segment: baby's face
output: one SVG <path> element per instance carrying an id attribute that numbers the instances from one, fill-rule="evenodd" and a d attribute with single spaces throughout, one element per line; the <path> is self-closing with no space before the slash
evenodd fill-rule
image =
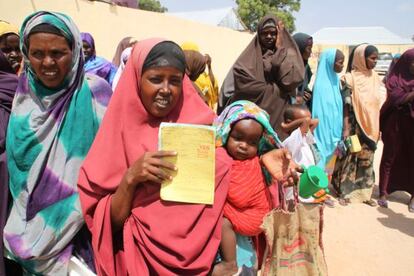
<path id="1" fill-rule="evenodd" d="M 226 146 L 228 152 L 231 157 L 236 160 L 245 160 L 250 159 L 256 156 L 260 139 L 262 135 L 263 131 L 262 125 L 255 120 L 251 119 L 242 119 L 234 124 L 230 133 Z"/>

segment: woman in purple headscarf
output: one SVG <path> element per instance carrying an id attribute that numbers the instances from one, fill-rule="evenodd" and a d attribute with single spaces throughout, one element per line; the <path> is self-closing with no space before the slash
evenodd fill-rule
<path id="1" fill-rule="evenodd" d="M 391 70 L 386 83 L 387 91 L 387 98 L 381 110 L 380 117 L 380 128 L 384 145 L 383 153 L 380 168 L 380 198 L 378 201 L 379 205 L 386 208 L 388 206 L 386 198 L 388 194 L 398 190 L 410 193 L 411 197 L 408 207 L 410 212 L 414 212 L 414 129 L 414 49 L 410 49 L 404 53 Z"/>
<path id="2" fill-rule="evenodd" d="M 112 64 L 112 63 L 101 57 L 96 56 L 95 42 L 91 34 L 86 32 L 81 34 L 83 45 L 83 52 L 85 60 L 84 68 L 85 72 L 93 74 L 98 76 L 106 80 L 111 86 L 114 78 L 117 71 L 117 67 Z"/>
<path id="3" fill-rule="evenodd" d="M 0 233 L 1 237 L 0 244 L 0 275 L 5 275 L 3 259 L 3 229 L 6 221 L 8 201 L 9 192 L 8 187 L 8 172 L 7 168 L 5 147 L 6 137 L 6 132 L 14 95 L 18 84 L 18 78 L 11 64 L 0 49 Z"/>

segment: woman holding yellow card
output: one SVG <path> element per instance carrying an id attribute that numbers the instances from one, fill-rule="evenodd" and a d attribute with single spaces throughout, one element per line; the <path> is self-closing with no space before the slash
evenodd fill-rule
<path id="1" fill-rule="evenodd" d="M 378 51 L 376 47 L 371 45 L 363 44 L 356 47 L 349 58 L 347 73 L 342 77 L 344 105 L 344 118 L 343 137 L 348 148 L 345 154 L 337 159 L 332 179 L 332 183 L 339 196 L 339 204 L 346 205 L 351 202 L 363 202 L 371 206 L 376 206 L 376 202 L 371 199 L 372 191 L 375 181 L 374 170 L 373 166 L 374 154 L 379 137 L 379 113 L 381 105 L 380 100 L 380 88 L 381 82 L 379 76 L 373 69 L 375 67 L 378 56 Z"/>
<path id="2" fill-rule="evenodd" d="M 231 165 L 231 159 L 224 150 L 216 150 L 216 155 L 214 205 L 180 203 L 160 200 L 160 183 L 171 178 L 176 167 L 171 163 L 166 161 L 162 157 L 175 156 L 175 152 L 157 150 L 159 126 L 163 122 L 211 125 L 215 115 L 196 93 L 189 79 L 185 75 L 185 59 L 181 48 L 173 42 L 156 39 L 139 41 L 135 46 L 117 87 L 95 141 L 81 169 L 79 181 L 79 192 L 86 223 L 91 231 L 98 275 L 207 275 L 214 260 L 220 243 L 222 212 L 228 187 L 228 171 Z M 192 185 L 197 185 L 196 180 Z"/>

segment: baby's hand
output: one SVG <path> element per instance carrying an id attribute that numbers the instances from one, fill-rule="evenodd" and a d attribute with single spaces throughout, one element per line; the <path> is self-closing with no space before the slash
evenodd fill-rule
<path id="1" fill-rule="evenodd" d="M 303 120 L 300 127 L 300 128 L 303 135 L 306 135 L 309 131 L 309 127 L 311 123 L 311 119 L 310 117 L 306 117 L 301 119 Z"/>
<path id="2" fill-rule="evenodd" d="M 261 156 L 261 160 L 263 164 L 275 180 L 286 186 L 295 185 L 298 181 L 299 178 L 297 172 L 301 172 L 302 168 L 295 163 L 292 159 L 290 152 L 286 149 L 275 149 Z"/>
<path id="3" fill-rule="evenodd" d="M 312 133 L 313 133 L 313 132 L 317 126 L 319 122 L 319 120 L 317 119 L 311 119 L 310 124 L 310 129 Z"/>

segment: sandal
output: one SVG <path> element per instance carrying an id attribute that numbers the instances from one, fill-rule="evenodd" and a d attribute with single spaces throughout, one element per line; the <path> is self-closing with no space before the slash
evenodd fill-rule
<path id="1" fill-rule="evenodd" d="M 371 200 L 367 200 L 362 203 L 364 203 L 372 207 L 376 207 L 377 205 L 377 204 L 374 200 L 370 199 Z"/>
<path id="2" fill-rule="evenodd" d="M 388 208 L 388 201 L 385 199 L 378 199 L 377 202 L 380 207 L 384 208 Z"/>
<path id="3" fill-rule="evenodd" d="M 408 205 L 408 210 L 410 213 L 414 213 L 414 197 L 411 197 L 410 201 Z"/>

